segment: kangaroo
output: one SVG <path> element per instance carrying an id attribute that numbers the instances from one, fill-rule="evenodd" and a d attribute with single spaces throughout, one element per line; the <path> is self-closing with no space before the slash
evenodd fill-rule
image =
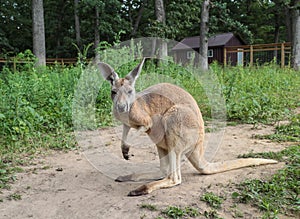
<path id="1" fill-rule="evenodd" d="M 121 146 L 123 156 L 127 161 L 129 158 L 129 150 L 130 146 L 126 141 L 130 128 L 138 129 L 141 132 L 146 132 L 152 141 L 156 144 L 158 153 L 160 160 L 160 171 L 157 173 L 135 173 L 128 175 L 119 177 L 115 180 L 119 182 L 144 180 L 148 177 L 154 180 L 132 191 L 127 196 L 136 196 L 148 194 L 159 189 L 172 187 L 181 183 L 181 158 L 184 154 L 200 174 L 213 174 L 249 166 L 278 163 L 277 161 L 269 159 L 246 158 L 212 163 L 205 160 L 204 155 L 204 124 L 200 110 L 195 100 L 190 94 L 180 87 L 167 83 L 161 83 L 151 86 L 137 94 L 135 91 L 135 83 L 141 72 L 145 59 L 144 59 L 124 78 L 120 78 L 111 66 L 105 63 L 99 63 L 98 67 L 103 76 L 111 85 L 111 96 L 113 103 L 113 113 L 116 118 L 123 123 L 123 131 L 122 135 Z"/>

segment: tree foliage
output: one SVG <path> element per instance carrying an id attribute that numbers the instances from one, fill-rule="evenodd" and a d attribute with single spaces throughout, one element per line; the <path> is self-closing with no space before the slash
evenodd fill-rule
<path id="1" fill-rule="evenodd" d="M 120 32 L 120 41 L 127 40 L 131 38 L 153 36 L 165 37 L 171 39 L 180 40 L 185 37 L 199 35 L 200 14 L 202 1 L 196 0 L 164 0 L 166 23 L 158 22 L 155 11 L 155 0 L 78 0 L 77 13 L 80 24 L 80 34 L 82 47 L 94 42 L 95 20 L 95 7 L 99 12 L 99 27 L 100 41 L 105 41 L 112 44 Z M 224 32 L 233 32 L 239 35 L 248 43 L 266 43 L 292 41 L 292 12 L 298 1 L 294 0 L 251 0 L 212 0 L 210 9 L 209 34 L 214 34 Z M 48 57 L 77 57 L 77 50 L 73 44 L 76 43 L 75 18 L 74 14 L 75 0 L 44 0 L 45 25 L 46 37 L 46 48 Z M 32 30 L 31 1 L 21 0 L 0 0 L 0 53 L 5 54 L 15 54 L 32 48 Z M 88 55 L 94 55 L 93 50 Z"/>

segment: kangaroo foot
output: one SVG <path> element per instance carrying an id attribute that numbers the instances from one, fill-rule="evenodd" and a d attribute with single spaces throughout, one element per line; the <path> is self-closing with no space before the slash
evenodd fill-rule
<path id="1" fill-rule="evenodd" d="M 128 196 L 138 196 L 145 195 L 149 194 L 149 193 L 148 189 L 146 185 L 143 185 L 138 188 L 134 190 L 129 192 Z"/>

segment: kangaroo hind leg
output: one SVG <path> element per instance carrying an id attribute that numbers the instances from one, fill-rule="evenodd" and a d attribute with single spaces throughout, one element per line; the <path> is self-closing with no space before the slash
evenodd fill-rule
<path id="1" fill-rule="evenodd" d="M 133 196 L 149 194 L 153 191 L 163 188 L 168 188 L 180 184 L 182 180 L 181 175 L 181 158 L 182 154 L 190 150 L 195 145 L 197 141 L 197 137 L 198 129 L 197 123 L 193 123 L 194 121 L 189 116 L 194 114 L 189 108 L 182 106 L 174 106 L 167 111 L 164 115 L 162 123 L 163 123 L 165 132 L 165 143 L 166 151 L 168 151 L 168 174 L 164 179 L 149 183 L 142 186 L 130 192 L 128 196 Z"/>
<path id="2" fill-rule="evenodd" d="M 169 151 L 168 155 L 169 165 L 169 172 L 168 176 L 160 180 L 148 183 L 148 184 L 143 185 L 129 193 L 128 196 L 134 196 L 145 195 L 150 193 L 153 191 L 163 188 L 167 188 L 172 187 L 181 183 L 180 163 L 181 153 L 177 153 L 173 150 Z"/>
<path id="3" fill-rule="evenodd" d="M 161 179 L 165 177 L 168 171 L 168 165 L 169 161 L 168 154 L 166 150 L 159 147 L 157 147 L 160 161 L 160 170 L 158 171 L 149 172 L 139 173 L 135 173 L 118 177 L 115 181 L 120 182 L 134 181 L 135 182 L 149 180 L 157 180 Z"/>
<path id="4" fill-rule="evenodd" d="M 201 148 L 198 146 L 193 152 L 188 155 L 187 156 L 188 159 L 198 172 L 202 174 L 205 174 L 206 169 L 209 164 L 204 158 L 204 154 L 203 147 Z"/>

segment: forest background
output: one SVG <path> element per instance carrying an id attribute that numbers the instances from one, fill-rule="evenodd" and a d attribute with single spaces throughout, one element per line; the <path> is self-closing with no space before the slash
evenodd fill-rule
<path id="1" fill-rule="evenodd" d="M 84 46 L 95 42 L 96 36 L 101 45 L 106 43 L 111 44 L 117 41 L 125 41 L 132 38 L 145 37 L 162 37 L 179 41 L 185 37 L 199 35 L 200 29 L 201 9 L 202 1 L 194 0 L 167 0 L 163 1 L 165 13 L 165 22 L 160 22 L 157 18 L 157 0 L 108 0 L 104 1 L 98 0 L 43 0 L 45 36 L 47 58 L 59 58 L 77 57 L 78 53 L 77 46 L 81 51 Z M 248 44 L 287 42 L 292 42 L 293 31 L 291 26 L 293 13 L 291 13 L 298 1 L 292 0 L 241 0 L 237 1 L 231 0 L 210 1 L 209 35 L 225 32 L 232 32 L 238 35 Z M 21 0 L 0 0 L 0 53 L 2 57 L 13 56 L 28 49 L 33 50 L 32 11 L 33 1 Z M 90 49 L 89 56 L 95 54 Z"/>

